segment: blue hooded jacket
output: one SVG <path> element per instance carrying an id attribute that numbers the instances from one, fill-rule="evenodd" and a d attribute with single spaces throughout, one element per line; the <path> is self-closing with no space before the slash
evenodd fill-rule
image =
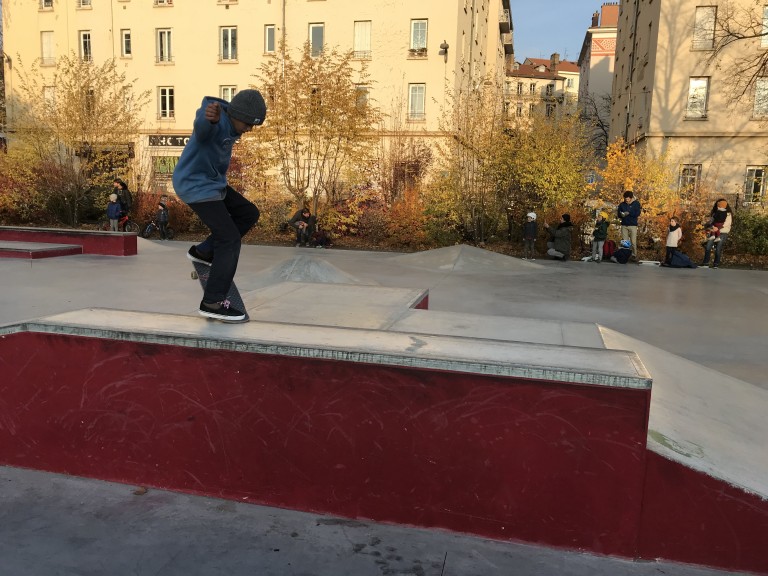
<path id="1" fill-rule="evenodd" d="M 227 112 L 230 103 L 220 98 L 205 96 L 200 107 L 197 111 L 193 125 L 193 132 L 181 155 L 173 173 L 173 185 L 177 195 L 187 204 L 201 202 L 223 200 L 227 183 L 226 174 L 230 163 L 233 145 L 242 136 L 235 131 Z M 212 101 L 221 105 L 221 114 L 218 123 L 212 123 L 205 118 L 205 109 Z"/>

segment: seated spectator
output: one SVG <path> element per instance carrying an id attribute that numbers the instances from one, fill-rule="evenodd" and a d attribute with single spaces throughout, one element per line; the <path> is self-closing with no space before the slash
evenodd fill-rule
<path id="1" fill-rule="evenodd" d="M 569 259 L 571 250 L 571 235 L 572 227 L 570 214 L 566 213 L 561 216 L 560 222 L 554 231 L 547 223 L 543 224 L 551 239 L 547 244 L 548 249 L 547 254 L 551 257 L 557 260 L 566 261 Z"/>
<path id="2" fill-rule="evenodd" d="M 314 219 L 311 215 L 309 208 L 305 207 L 297 211 L 289 221 L 289 225 L 296 229 L 296 247 L 307 246 L 311 237 L 313 230 Z"/>
<path id="3" fill-rule="evenodd" d="M 630 241 L 625 239 L 620 242 L 620 247 L 614 253 L 610 260 L 616 263 L 626 264 L 632 256 L 632 245 Z"/>

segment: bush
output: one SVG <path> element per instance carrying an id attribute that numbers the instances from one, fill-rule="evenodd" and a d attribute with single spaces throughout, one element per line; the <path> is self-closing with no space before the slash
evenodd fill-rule
<path id="1" fill-rule="evenodd" d="M 729 240 L 733 243 L 734 249 L 738 253 L 760 256 L 768 255 L 768 214 L 757 211 L 753 211 L 741 210 L 735 215 Z"/>

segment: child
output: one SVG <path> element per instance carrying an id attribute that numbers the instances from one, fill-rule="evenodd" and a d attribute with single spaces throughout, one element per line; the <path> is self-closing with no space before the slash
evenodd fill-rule
<path id="1" fill-rule="evenodd" d="M 204 97 L 194 119 L 192 134 L 173 172 L 173 183 L 176 193 L 197 215 L 210 230 L 210 235 L 200 244 L 189 249 L 188 259 L 211 266 L 209 278 L 199 309 L 200 314 L 207 317 L 230 322 L 245 321 L 245 311 L 232 308 L 226 297 L 237 269 L 242 238 L 257 222 L 260 214 L 257 207 L 228 185 L 226 175 L 230 163 L 233 145 L 246 132 L 263 123 L 267 112 L 265 101 L 258 90 L 246 89 L 237 93 L 230 102 L 216 97 Z"/>
<path id="2" fill-rule="evenodd" d="M 529 212 L 527 215 L 527 220 L 524 226 L 523 233 L 524 244 L 523 255 L 523 260 L 535 260 L 535 242 L 537 235 L 537 224 L 536 220 L 537 216 L 535 212 Z"/>
<path id="3" fill-rule="evenodd" d="M 158 211 L 156 217 L 156 221 L 158 225 L 161 240 L 167 240 L 167 231 L 166 231 L 169 219 L 169 215 L 167 206 L 162 202 L 158 203 Z"/>
<path id="4" fill-rule="evenodd" d="M 703 244 L 705 244 L 712 238 L 714 243 L 719 243 L 721 240 L 720 235 L 728 214 L 726 210 L 727 202 L 723 200 L 716 203 L 710 219 L 705 225 L 707 229 L 707 237 Z"/>
<path id="5" fill-rule="evenodd" d="M 612 262 L 626 264 L 632 256 L 632 245 L 630 240 L 621 240 L 619 249 L 614 252 L 614 255 L 610 258 Z"/>
<path id="6" fill-rule="evenodd" d="M 598 215 L 595 227 L 592 234 L 593 239 L 592 244 L 592 260 L 595 262 L 601 262 L 602 258 L 604 244 L 608 233 L 608 214 L 602 210 Z"/>
<path id="7" fill-rule="evenodd" d="M 676 252 L 682 237 L 682 230 L 678 222 L 677 218 L 673 216 L 670 220 L 666 242 L 666 249 L 665 260 L 662 266 L 669 266 L 672 262 L 673 257 Z"/>
<path id="8" fill-rule="evenodd" d="M 109 195 L 109 202 L 107 206 L 107 214 L 110 224 L 110 231 L 118 231 L 118 225 L 122 210 L 116 192 Z"/>

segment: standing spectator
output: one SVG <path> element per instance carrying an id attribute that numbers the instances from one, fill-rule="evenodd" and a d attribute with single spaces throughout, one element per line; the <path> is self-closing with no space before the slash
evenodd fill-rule
<path id="1" fill-rule="evenodd" d="M 666 242 L 666 249 L 665 260 L 662 266 L 669 266 L 672 262 L 674 256 L 678 249 L 679 244 L 682 238 L 682 230 L 678 222 L 677 218 L 673 216 L 670 220 Z"/>
<path id="2" fill-rule="evenodd" d="M 571 237 L 572 227 L 570 214 L 566 213 L 561 216 L 560 222 L 554 231 L 546 222 L 544 226 L 549 235 L 551 240 L 547 244 L 548 249 L 547 254 L 551 257 L 565 262 L 569 259 L 571 250 Z"/>
<path id="3" fill-rule="evenodd" d="M 121 207 L 118 201 L 118 195 L 115 193 L 111 193 L 109 199 L 106 212 L 110 225 L 110 231 L 118 231 L 119 219 L 121 215 Z"/>
<path id="4" fill-rule="evenodd" d="M 308 207 L 303 207 L 295 213 L 289 221 L 289 225 L 296 229 L 296 247 L 307 246 L 312 235 L 313 229 L 312 231 L 314 220 Z"/>
<path id="5" fill-rule="evenodd" d="M 167 206 L 162 202 L 158 202 L 158 211 L 156 216 L 156 220 L 158 225 L 159 232 L 161 240 L 167 240 L 167 229 L 169 218 L 169 212 Z"/>
<path id="6" fill-rule="evenodd" d="M 634 197 L 633 191 L 624 191 L 623 200 L 618 206 L 618 214 L 621 224 L 621 235 L 623 240 L 629 240 L 631 243 L 632 259 L 636 261 L 637 257 L 636 247 L 637 245 L 637 233 L 638 219 L 642 210 L 642 206 Z"/>
<path id="7" fill-rule="evenodd" d="M 705 250 L 704 257 L 701 266 L 708 266 L 712 248 L 715 247 L 715 253 L 714 257 L 713 268 L 718 268 L 720 263 L 722 250 L 730 232 L 732 224 L 732 210 L 728 203 L 724 198 L 720 198 L 714 204 L 710 214 L 710 217 L 713 222 L 718 222 L 721 218 L 723 223 L 719 230 L 719 239 L 713 235 L 709 235 L 704 246 Z"/>
<path id="8" fill-rule="evenodd" d="M 128 215 L 132 207 L 132 195 L 126 183 L 122 180 L 116 177 L 113 182 L 113 186 L 117 195 L 119 203 L 121 207 L 121 217 Z"/>
<path id="9" fill-rule="evenodd" d="M 592 260 L 596 262 L 601 262 L 603 253 L 604 244 L 608 234 L 608 214 L 602 210 L 598 215 L 595 227 L 592 234 Z"/>
<path id="10" fill-rule="evenodd" d="M 537 235 L 537 224 L 536 220 L 537 216 L 535 212 L 529 212 L 526 217 L 526 221 L 523 232 L 524 247 L 523 252 L 523 259 L 535 260 L 535 242 Z"/>
<path id="11" fill-rule="evenodd" d="M 210 230 L 210 234 L 201 244 L 190 247 L 187 256 L 190 260 L 211 266 L 208 282 L 198 312 L 205 317 L 227 321 L 242 321 L 246 319 L 246 312 L 232 307 L 227 297 L 237 269 L 243 236 L 257 223 L 260 215 L 258 208 L 228 184 L 227 177 L 233 146 L 243 134 L 262 124 L 266 118 L 267 108 L 263 97 L 257 90 L 247 89 L 238 92 L 230 102 L 211 96 L 204 97 L 193 121 L 193 131 L 173 172 L 173 184 L 177 194 L 195 213 Z"/>

